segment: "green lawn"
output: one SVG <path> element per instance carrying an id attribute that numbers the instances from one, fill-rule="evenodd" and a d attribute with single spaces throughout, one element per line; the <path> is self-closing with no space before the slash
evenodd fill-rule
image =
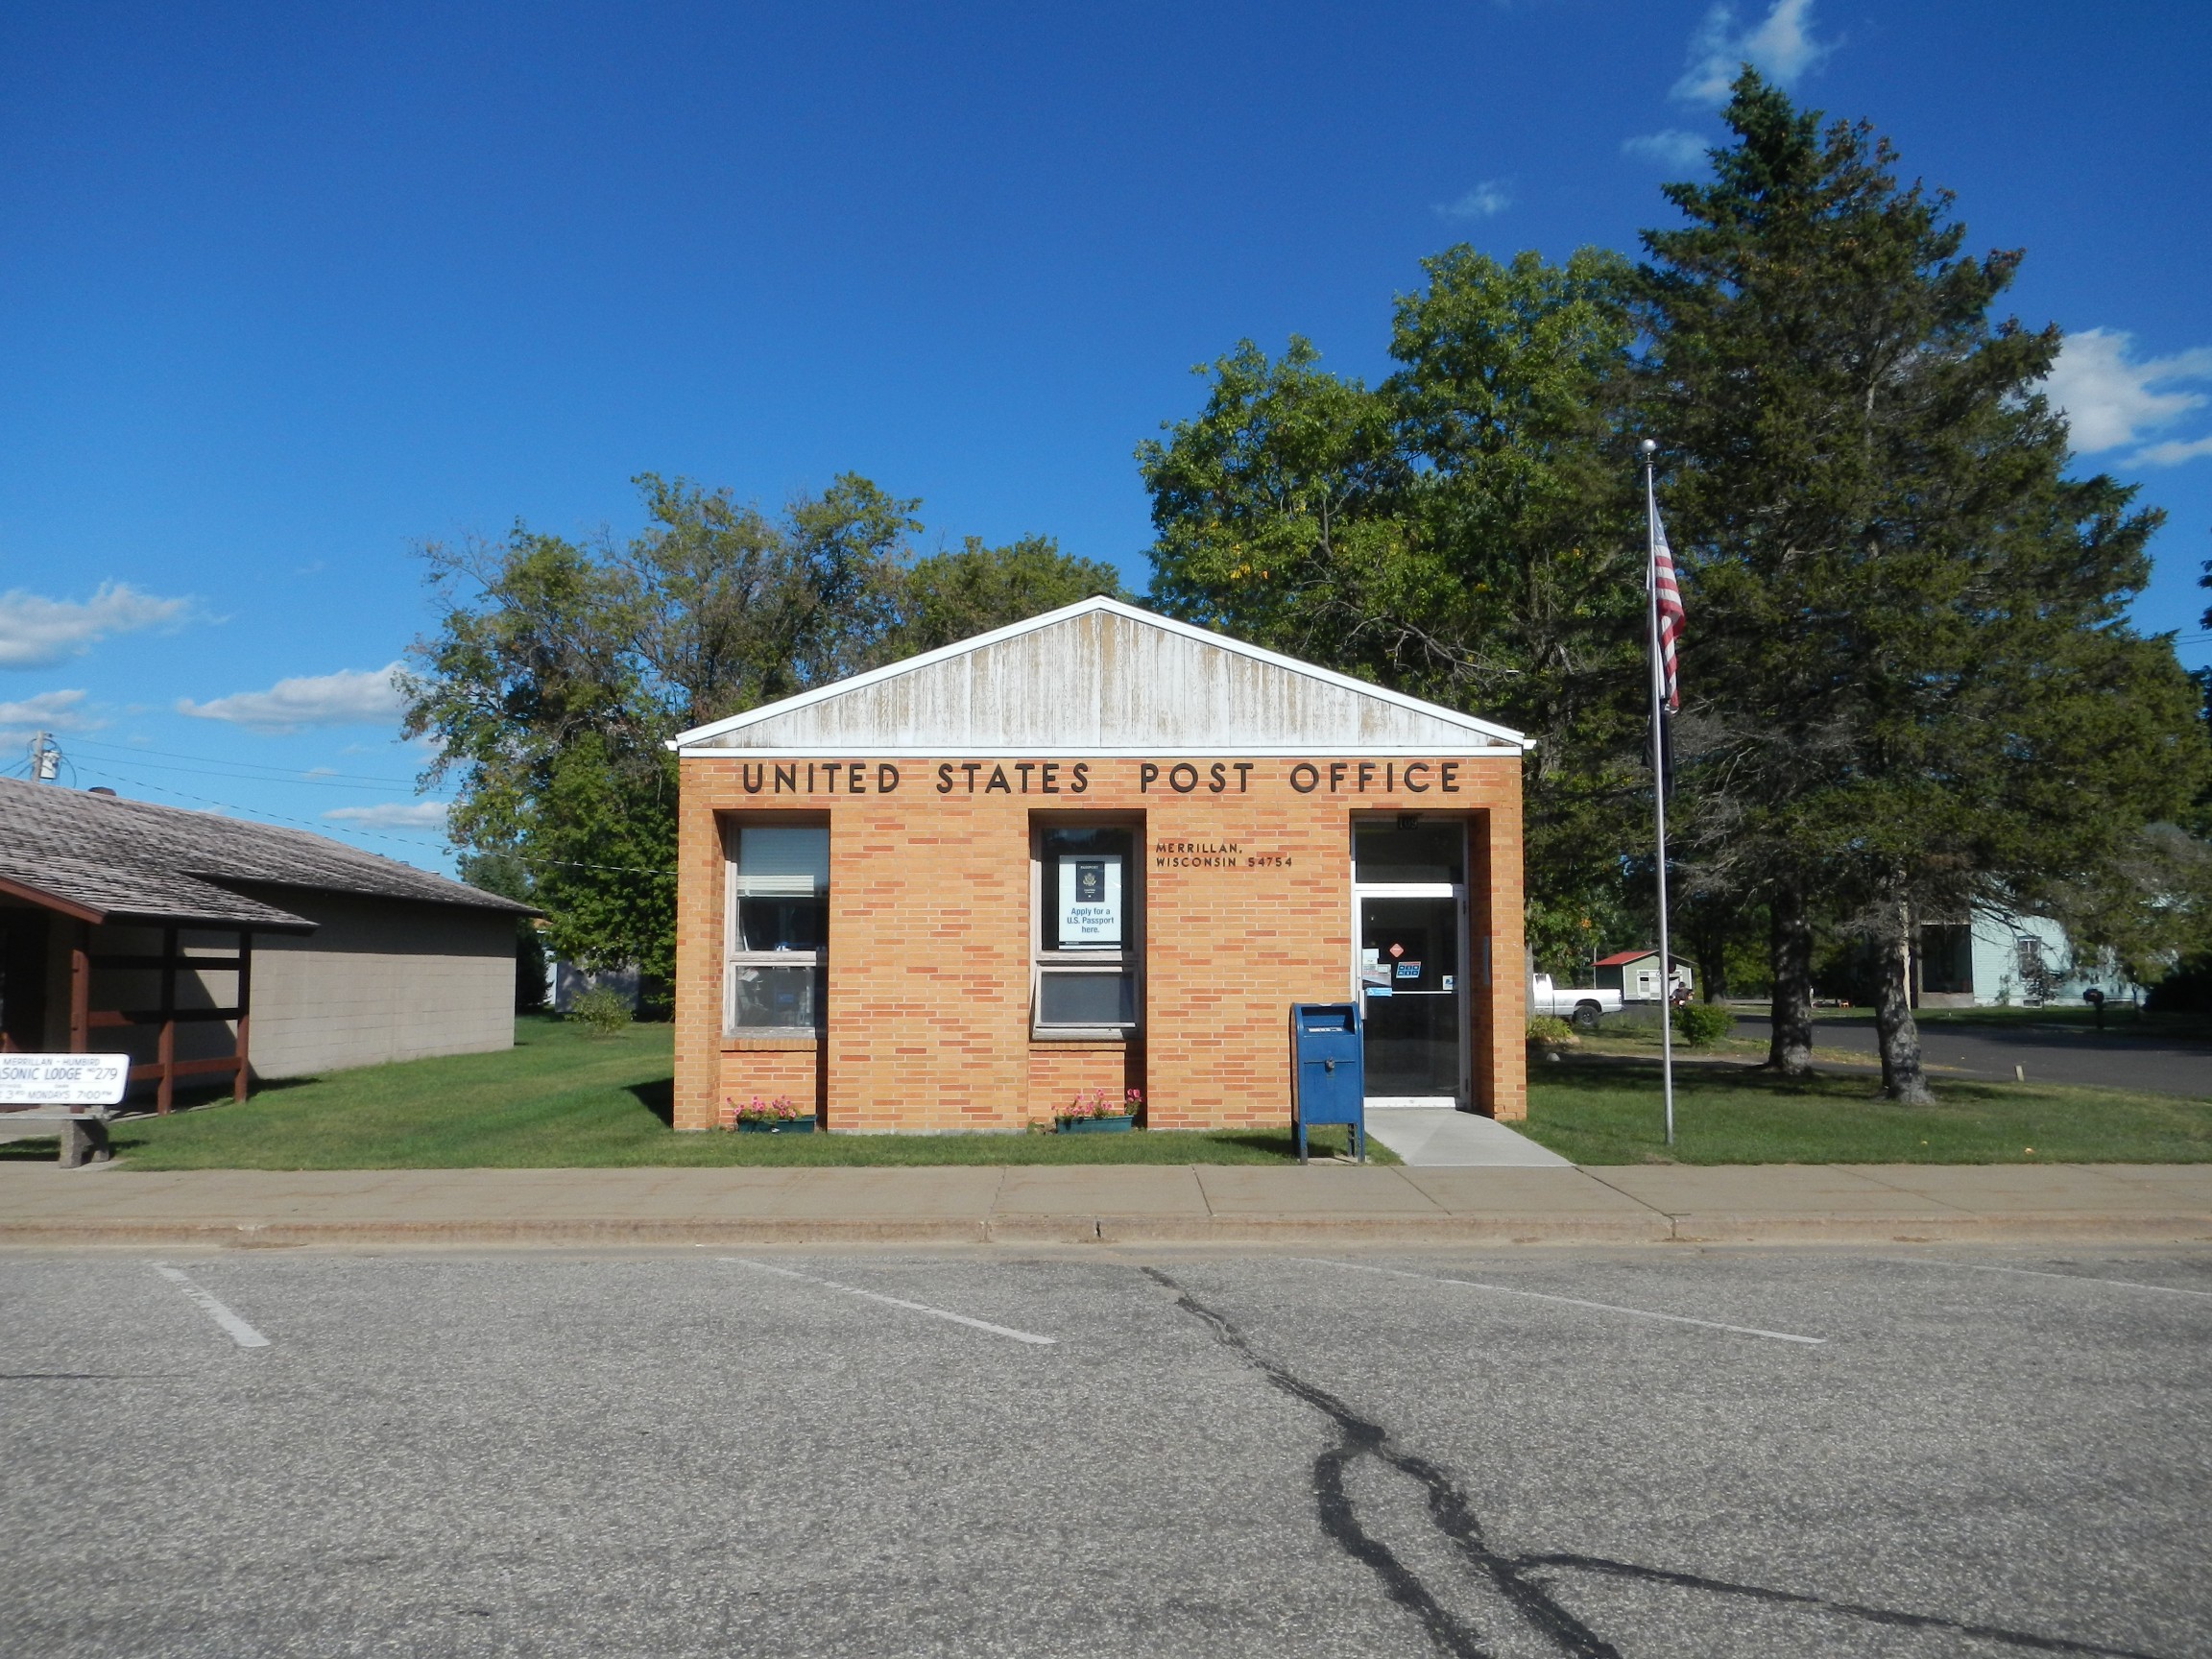
<path id="1" fill-rule="evenodd" d="M 1683 1065 L 1676 1070 L 1676 1145 L 1664 1145 L 1659 1070 L 1656 1064 L 1578 1062 L 1573 1058 L 1532 1072 L 1527 1134 L 1577 1164 L 1931 1163 L 2212 1162 L 2212 1102 L 2106 1090 L 1937 1080 L 1936 1106 L 1910 1109 L 1880 1098 L 1873 1076 L 1823 1074 L 1795 1084 L 1746 1069 Z"/>
<path id="2" fill-rule="evenodd" d="M 132 1168 L 391 1168 L 508 1166 L 1105 1164 L 1280 1164 L 1293 1156 L 1289 1132 L 1138 1132 L 1126 1135 L 796 1136 L 676 1134 L 668 1128 L 671 1032 L 666 1025 L 637 1025 L 613 1039 L 593 1038 L 574 1023 L 526 1018 L 512 1050 L 357 1070 L 265 1090 L 245 1105 L 213 1104 L 115 1125 L 115 1147 Z M 1677 1145 L 1662 1144 L 1657 1067 L 1647 1061 L 1579 1057 L 1535 1070 L 1527 1133 L 1582 1164 L 2211 1162 L 2212 1102 L 2089 1089 L 1939 1080 L 1937 1106 L 1907 1109 L 1880 1099 L 1870 1074 L 1823 1075 L 1793 1085 L 1747 1069 L 1683 1064 L 1677 1070 Z M 0 1144 L 0 1159 L 53 1158 L 53 1140 Z M 1316 1149 L 1340 1148 L 1341 1132 L 1318 1132 Z M 1371 1140 L 1371 1158 L 1398 1162 Z"/>
<path id="3" fill-rule="evenodd" d="M 783 1136 L 674 1133 L 668 1126 L 672 1034 L 667 1025 L 639 1024 L 613 1038 L 592 1038 L 578 1023 L 523 1018 L 514 1049 L 362 1069 L 264 1090 L 241 1106 L 225 1101 L 113 1126 L 116 1153 L 140 1170 L 705 1166 L 1144 1164 L 1279 1164 L 1295 1157 L 1290 1132 L 1140 1132 L 1118 1135 Z M 52 1160 L 56 1142 L 50 1139 L 0 1144 L 0 1158 Z M 1343 1132 L 1323 1130 L 1311 1137 L 1316 1152 L 1342 1148 Z M 1393 1164 L 1395 1157 L 1370 1141 L 1370 1158 Z"/>

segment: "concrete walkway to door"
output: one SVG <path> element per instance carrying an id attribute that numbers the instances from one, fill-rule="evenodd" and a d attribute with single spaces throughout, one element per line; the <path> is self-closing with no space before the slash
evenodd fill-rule
<path id="1" fill-rule="evenodd" d="M 1571 1162 L 1505 1125 L 1491 1118 L 1447 1107 L 1373 1109 L 1366 1113 L 1366 1133 L 1413 1167 L 1571 1167 Z"/>

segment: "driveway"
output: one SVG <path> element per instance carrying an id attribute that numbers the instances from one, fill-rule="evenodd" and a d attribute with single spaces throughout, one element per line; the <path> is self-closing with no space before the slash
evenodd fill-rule
<path id="1" fill-rule="evenodd" d="M 1971 1077 L 2009 1080 L 2020 1067 L 2030 1081 L 2128 1089 L 2212 1098 L 2212 1043 L 2163 1036 L 2137 1036 L 2023 1022 L 2016 1027 L 1971 1026 L 1937 1021 L 1919 1025 L 1924 1059 L 1928 1065 Z M 1821 1017 L 1815 1023 L 1815 1046 L 1863 1052 L 1870 1063 L 1879 1061 L 1873 1016 L 1869 1013 Z M 1764 1042 L 1770 1036 L 1771 1022 L 1766 1016 L 1738 1016 L 1735 1034 Z"/>

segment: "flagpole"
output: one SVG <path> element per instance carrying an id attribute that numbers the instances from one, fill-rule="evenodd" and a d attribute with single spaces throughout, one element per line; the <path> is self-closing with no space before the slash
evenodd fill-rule
<path id="1" fill-rule="evenodd" d="M 1647 555 L 1647 577 L 1656 857 L 1655 865 L 1662 1010 L 1661 1026 L 1666 1145 L 1674 1144 L 1674 1099 L 1671 1049 L 1672 967 L 1670 943 L 1667 862 L 1666 802 L 1667 787 L 1663 731 L 1665 685 L 1661 647 L 1657 571 L 1657 521 L 1654 476 L 1656 442 L 1646 438 L 1640 445 L 1646 466 Z"/>

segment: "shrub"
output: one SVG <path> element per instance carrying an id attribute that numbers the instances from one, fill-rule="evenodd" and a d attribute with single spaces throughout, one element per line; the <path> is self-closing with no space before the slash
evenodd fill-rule
<path id="1" fill-rule="evenodd" d="M 603 987 L 589 990 L 576 997 L 571 1006 L 570 1017 L 585 1023 L 595 1037 L 610 1037 L 620 1035 L 633 1022 L 633 1010 L 629 999 L 617 991 Z"/>
<path id="2" fill-rule="evenodd" d="M 1562 1047 L 1575 1046 L 1577 1041 L 1575 1031 L 1566 1020 L 1553 1016 L 1539 1016 L 1528 1019 L 1527 1026 L 1527 1041 L 1549 1047 Z"/>
<path id="3" fill-rule="evenodd" d="M 1733 1027 L 1734 1016 L 1730 1009 L 1720 1004 L 1690 1002 L 1679 1005 L 1675 1016 L 1677 1032 L 1685 1043 L 1695 1047 L 1710 1046 L 1727 1036 Z"/>

